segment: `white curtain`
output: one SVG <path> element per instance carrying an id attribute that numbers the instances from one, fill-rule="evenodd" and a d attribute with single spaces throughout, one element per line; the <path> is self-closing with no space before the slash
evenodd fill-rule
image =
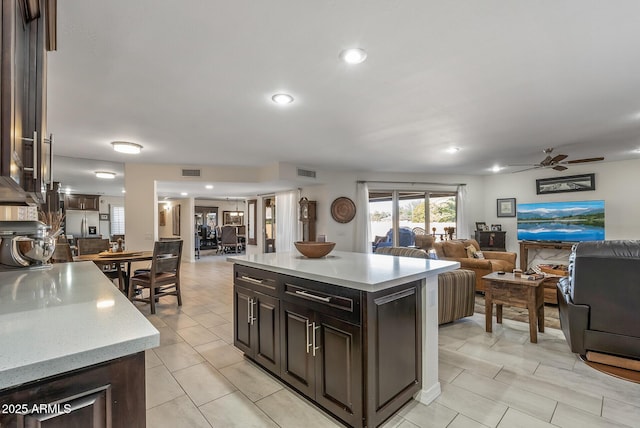
<path id="1" fill-rule="evenodd" d="M 356 240 L 355 251 L 363 253 L 372 253 L 372 246 L 371 227 L 369 215 L 369 193 L 367 183 L 357 183 L 356 196 L 356 204 L 357 208 L 356 213 Z"/>
<path id="2" fill-rule="evenodd" d="M 466 185 L 459 185 L 457 188 L 457 216 L 456 235 L 458 239 L 466 239 L 470 238 L 470 232 L 468 223 L 467 218 L 467 192 Z"/>
<path id="3" fill-rule="evenodd" d="M 299 240 L 299 232 L 297 213 L 297 191 L 293 190 L 291 191 L 276 194 L 276 246 L 277 252 L 290 252 L 294 250 L 293 242 Z"/>

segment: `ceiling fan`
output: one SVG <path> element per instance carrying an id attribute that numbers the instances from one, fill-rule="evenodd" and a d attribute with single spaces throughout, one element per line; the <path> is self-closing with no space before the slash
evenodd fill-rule
<path id="1" fill-rule="evenodd" d="M 540 163 L 534 164 L 520 164 L 508 165 L 511 166 L 526 166 L 531 167 L 518 172 L 539 168 L 550 168 L 560 172 L 568 169 L 566 165 L 599 161 L 604 160 L 604 157 L 600 157 L 579 159 L 564 161 L 569 156 L 564 154 L 559 154 L 553 157 L 551 155 L 553 148 L 547 148 L 542 151 L 547 155 Z"/>

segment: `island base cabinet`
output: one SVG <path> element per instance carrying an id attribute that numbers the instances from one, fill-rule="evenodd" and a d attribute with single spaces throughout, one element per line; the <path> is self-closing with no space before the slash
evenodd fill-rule
<path id="1" fill-rule="evenodd" d="M 0 391 L 0 427 L 5 428 L 70 428 L 74 427 L 91 428 L 145 428 L 146 423 L 145 404 L 145 360 L 144 351 L 133 355 L 121 358 L 87 368 L 49 378 L 8 390 Z"/>
<path id="2" fill-rule="evenodd" d="M 369 292 L 236 264 L 234 268 L 234 344 L 248 356 L 336 418 L 353 427 L 375 427 L 384 423 L 419 391 L 422 385 L 422 344 L 421 281 L 415 281 L 393 286 L 377 292 Z"/>
<path id="3" fill-rule="evenodd" d="M 362 390 L 361 333 L 360 327 L 336 318 L 319 313 L 304 307 L 286 302 L 282 302 L 282 330 L 281 353 L 282 357 L 281 378 L 295 388 L 334 415 L 352 426 L 360 426 L 362 422 Z"/>
<path id="4" fill-rule="evenodd" d="M 280 304 L 279 299 L 239 286 L 234 286 L 234 307 L 235 311 L 234 336 L 234 345 L 265 368 L 276 374 L 280 374 Z"/>

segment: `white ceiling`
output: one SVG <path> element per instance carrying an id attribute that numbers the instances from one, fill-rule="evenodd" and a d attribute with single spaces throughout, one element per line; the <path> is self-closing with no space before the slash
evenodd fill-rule
<path id="1" fill-rule="evenodd" d="M 188 0 L 179 2 L 143 0 L 89 0 L 58 2 L 58 50 L 48 56 L 48 124 L 56 139 L 56 155 L 124 163 L 133 157 L 113 152 L 109 143 L 114 140 L 130 140 L 145 146 L 134 162 L 194 165 L 265 165 L 278 161 L 320 168 L 437 173 L 488 174 L 491 166 L 539 162 L 547 146 L 570 156 L 567 160 L 605 155 L 607 161 L 640 156 L 640 105 L 640 1 L 618 0 L 613 4 L 599 0 L 514 1 L 358 0 L 291 0 L 249 1 Z M 356 66 L 344 64 L 337 58 L 342 49 L 356 46 L 368 50 L 368 61 Z M 296 102 L 283 108 L 270 102 L 271 94 L 282 91 L 293 94 Z M 444 151 L 452 146 L 461 148 L 455 155 Z M 63 179 L 67 171 L 56 168 L 56 176 Z"/>

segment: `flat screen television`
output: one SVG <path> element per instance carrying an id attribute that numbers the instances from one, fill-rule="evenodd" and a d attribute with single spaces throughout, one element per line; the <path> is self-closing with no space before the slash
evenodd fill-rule
<path id="1" fill-rule="evenodd" d="M 605 205 L 603 200 L 594 200 L 592 201 L 550 202 L 517 204 L 517 240 L 540 241 L 569 242 L 605 240 Z"/>

